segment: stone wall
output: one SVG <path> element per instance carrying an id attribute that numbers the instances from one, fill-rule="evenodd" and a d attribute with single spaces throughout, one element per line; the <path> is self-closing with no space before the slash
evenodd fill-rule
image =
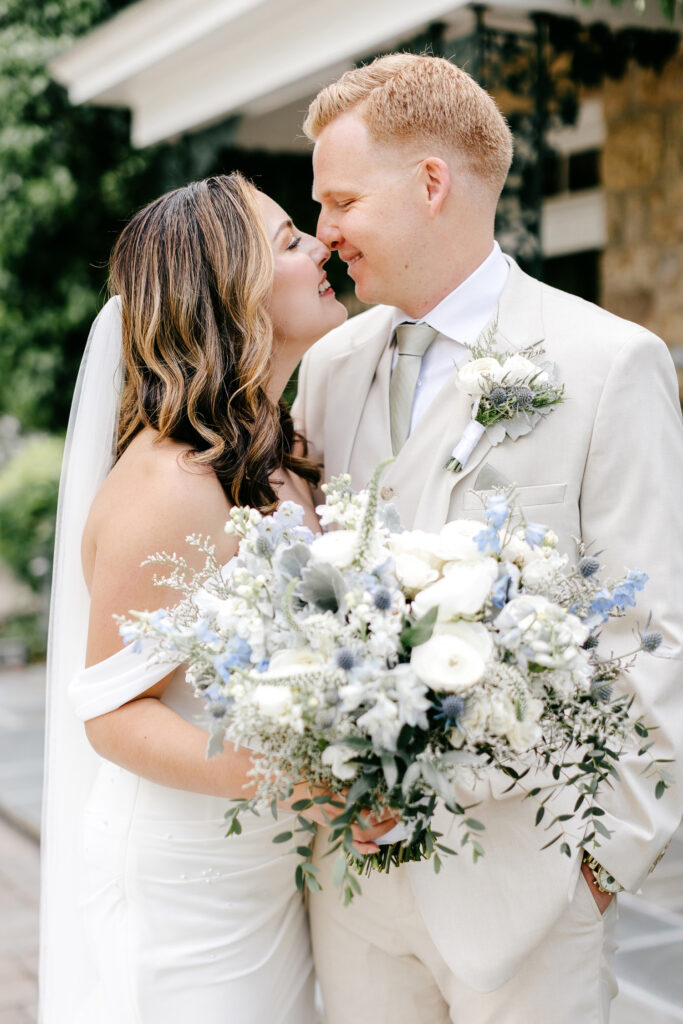
<path id="1" fill-rule="evenodd" d="M 602 178 L 607 200 L 609 242 L 603 254 L 601 272 L 601 305 L 619 315 L 644 325 L 667 341 L 679 366 L 679 379 L 683 388 L 683 189 L 683 45 L 676 57 L 669 61 L 660 74 L 633 65 L 624 79 L 618 82 L 607 80 L 598 93 L 603 102 L 607 132 L 602 159 Z"/>

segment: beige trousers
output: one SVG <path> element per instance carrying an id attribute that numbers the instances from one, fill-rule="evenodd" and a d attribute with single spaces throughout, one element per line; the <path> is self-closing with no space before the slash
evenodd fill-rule
<path id="1" fill-rule="evenodd" d="M 399 868 L 388 874 L 361 878 L 362 895 L 344 908 L 330 878 L 335 855 L 317 859 L 324 892 L 312 895 L 309 904 L 315 965 L 323 996 L 326 1024 L 352 1024 L 361 1020 L 379 1024 L 607 1024 L 610 1002 L 616 993 L 613 965 L 615 945 L 616 899 L 602 918 L 584 877 L 580 874 L 574 899 L 547 938 L 529 957 L 522 969 L 496 992 L 479 993 L 453 975 L 427 933 L 413 894 L 408 868 Z M 453 907 L 453 927 L 457 929 L 457 907 Z"/>

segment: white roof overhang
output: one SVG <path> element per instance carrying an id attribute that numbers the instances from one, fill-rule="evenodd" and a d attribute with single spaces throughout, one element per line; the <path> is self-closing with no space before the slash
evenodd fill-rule
<path id="1" fill-rule="evenodd" d="M 398 42 L 436 20 L 472 22 L 464 0 L 180 0 L 139 0 L 57 57 L 49 67 L 54 77 L 68 88 L 71 102 L 128 107 L 132 112 L 132 142 L 141 148 L 235 114 L 260 116 L 306 99 L 362 56 Z M 532 8 L 594 20 L 666 27 L 656 10 L 641 18 L 601 0 L 588 10 L 572 0 L 536 0 Z M 517 0 L 497 0 L 492 13 L 525 16 L 531 8 Z"/>

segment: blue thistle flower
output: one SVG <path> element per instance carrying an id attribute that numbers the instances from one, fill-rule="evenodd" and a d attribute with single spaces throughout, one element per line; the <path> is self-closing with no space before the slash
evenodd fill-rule
<path id="1" fill-rule="evenodd" d="M 606 682 L 596 681 L 591 684 L 591 696 L 594 700 L 598 700 L 605 703 L 611 699 L 613 692 L 613 685 Z"/>
<path id="2" fill-rule="evenodd" d="M 387 588 L 377 588 L 372 595 L 374 607 L 381 611 L 386 611 L 390 609 L 392 605 L 392 596 L 390 592 Z"/>
<path id="3" fill-rule="evenodd" d="M 356 663 L 356 657 L 353 651 L 345 647 L 339 650 L 336 657 L 337 666 L 344 671 L 349 671 L 353 669 Z"/>
<path id="4" fill-rule="evenodd" d="M 532 389 L 524 384 L 516 388 L 516 403 L 519 408 L 526 409 L 533 405 L 534 393 Z"/>
<path id="5" fill-rule="evenodd" d="M 497 408 L 504 406 L 507 402 L 508 398 L 507 393 L 505 388 L 498 386 L 493 388 L 488 397 L 492 405 Z"/>
<path id="6" fill-rule="evenodd" d="M 435 719 L 457 724 L 459 718 L 465 709 L 465 700 L 462 696 L 450 694 L 437 701 L 434 705 L 436 709 Z"/>
<path id="7" fill-rule="evenodd" d="M 586 556 L 581 558 L 578 564 L 579 571 L 584 578 L 588 578 L 595 574 L 600 568 L 600 562 L 595 558 L 590 556 Z"/>
<path id="8" fill-rule="evenodd" d="M 641 649 L 642 650 L 649 653 L 654 653 L 659 648 L 663 641 L 663 636 L 661 632 L 657 631 L 650 631 L 640 635 Z"/>

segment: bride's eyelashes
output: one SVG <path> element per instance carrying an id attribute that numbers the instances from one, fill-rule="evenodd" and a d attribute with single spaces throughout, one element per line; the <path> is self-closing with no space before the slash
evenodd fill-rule
<path id="1" fill-rule="evenodd" d="M 287 247 L 287 250 L 292 250 L 296 248 L 300 244 L 301 240 L 301 236 L 296 236 L 292 241 Z"/>

